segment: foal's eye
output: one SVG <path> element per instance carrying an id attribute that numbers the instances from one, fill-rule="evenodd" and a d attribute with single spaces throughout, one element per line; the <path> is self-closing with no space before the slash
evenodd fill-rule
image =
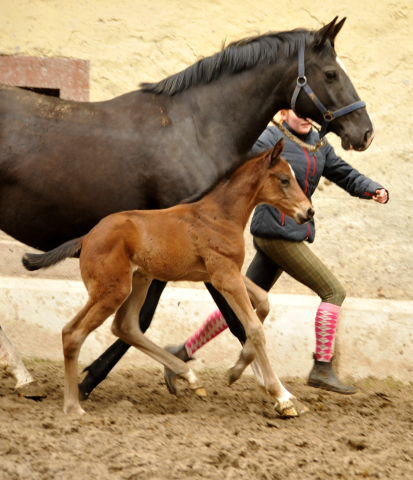
<path id="1" fill-rule="evenodd" d="M 284 186 L 286 186 L 290 184 L 290 180 L 285 178 L 283 179 L 281 179 L 281 184 Z"/>
<path id="2" fill-rule="evenodd" d="M 327 80 L 331 81 L 336 79 L 337 77 L 337 72 L 333 71 L 328 71 L 324 73 Z"/>

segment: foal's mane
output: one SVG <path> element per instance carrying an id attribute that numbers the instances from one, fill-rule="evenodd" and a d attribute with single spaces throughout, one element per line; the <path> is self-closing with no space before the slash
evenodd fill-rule
<path id="1" fill-rule="evenodd" d="M 209 57 L 203 58 L 183 71 L 166 78 L 157 83 L 140 83 L 143 91 L 159 94 L 173 95 L 202 83 L 207 84 L 218 78 L 225 66 L 231 74 L 255 67 L 261 61 L 266 60 L 270 62 L 276 59 L 279 48 L 283 47 L 285 55 L 289 56 L 296 52 L 301 44 L 308 45 L 313 37 L 313 31 L 302 29 L 296 29 L 291 31 L 279 32 L 272 32 L 239 40 L 231 43 L 227 46 L 223 45 L 221 51 Z"/>
<path id="2" fill-rule="evenodd" d="M 196 193 L 186 198 L 179 203 L 182 204 L 186 204 L 195 202 L 200 200 L 209 193 L 216 188 L 219 184 L 224 183 L 230 180 L 235 171 L 244 166 L 251 165 L 249 164 L 254 163 L 258 164 L 259 159 L 263 159 L 273 150 L 271 148 L 258 153 L 245 161 L 241 160 L 234 165 L 228 170 L 222 173 L 218 177 L 213 184 L 204 190 Z"/>

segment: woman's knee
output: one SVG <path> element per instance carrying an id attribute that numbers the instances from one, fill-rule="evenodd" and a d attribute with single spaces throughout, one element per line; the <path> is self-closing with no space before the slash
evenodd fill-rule
<path id="1" fill-rule="evenodd" d="M 332 287 L 331 292 L 327 295 L 322 298 L 322 301 L 327 303 L 331 303 L 338 306 L 341 306 L 344 301 L 346 297 L 346 291 L 343 285 L 338 281 L 336 281 Z"/>

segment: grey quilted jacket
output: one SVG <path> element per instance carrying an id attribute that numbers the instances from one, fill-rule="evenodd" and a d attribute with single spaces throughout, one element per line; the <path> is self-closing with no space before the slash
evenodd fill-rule
<path id="1" fill-rule="evenodd" d="M 276 127 L 266 127 L 249 154 L 253 155 L 273 147 L 280 138 L 284 137 L 285 147 L 282 155 L 291 165 L 295 173 L 298 183 L 310 201 L 313 194 L 322 176 L 333 182 L 353 196 L 370 200 L 377 190 L 384 187 L 361 174 L 338 156 L 336 155 L 332 146 L 328 143 L 314 154 L 299 146 L 290 140 Z M 270 205 L 258 205 L 255 210 L 251 225 L 251 232 L 254 236 L 285 239 L 293 241 L 301 241 L 306 240 L 311 243 L 315 240 L 315 227 L 314 220 L 304 225 L 298 225 L 292 218 L 288 217 Z M 297 136 L 305 142 L 314 146 L 318 140 L 318 132 L 311 130 L 306 136 Z M 285 122 L 285 127 L 292 131 Z"/>

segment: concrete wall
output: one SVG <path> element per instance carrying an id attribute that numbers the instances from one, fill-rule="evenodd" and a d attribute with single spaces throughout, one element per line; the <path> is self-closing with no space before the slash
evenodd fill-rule
<path id="1" fill-rule="evenodd" d="M 350 299 L 346 300 L 340 320 L 339 335 L 340 374 L 358 379 L 372 376 L 383 378 L 390 376 L 404 382 L 412 381 L 413 355 L 410 346 L 413 339 L 413 302 L 381 300 Z M 59 280 L 39 280 L 9 278 L 3 277 L 0 281 L 0 323 L 23 355 L 62 361 L 61 329 L 85 303 L 87 296 L 82 282 Z M 268 351 L 272 365 L 279 376 L 306 377 L 311 367 L 314 348 L 314 325 L 313 318 L 319 302 L 315 297 L 296 295 L 277 295 L 271 294 L 271 312 L 265 323 Z M 146 335 L 159 345 L 181 344 L 216 307 L 207 290 L 178 288 L 168 286 L 163 295 L 152 324 Z M 239 343 L 227 330 L 211 343 L 201 349 L 196 355 L 195 369 L 227 369 L 236 361 L 240 348 Z M 89 336 L 82 349 L 80 359 L 81 364 L 88 364 L 100 355 L 115 339 L 110 332 L 110 319 L 104 325 Z M 159 365 L 153 360 L 131 348 L 119 366 L 132 365 L 142 367 Z"/>

